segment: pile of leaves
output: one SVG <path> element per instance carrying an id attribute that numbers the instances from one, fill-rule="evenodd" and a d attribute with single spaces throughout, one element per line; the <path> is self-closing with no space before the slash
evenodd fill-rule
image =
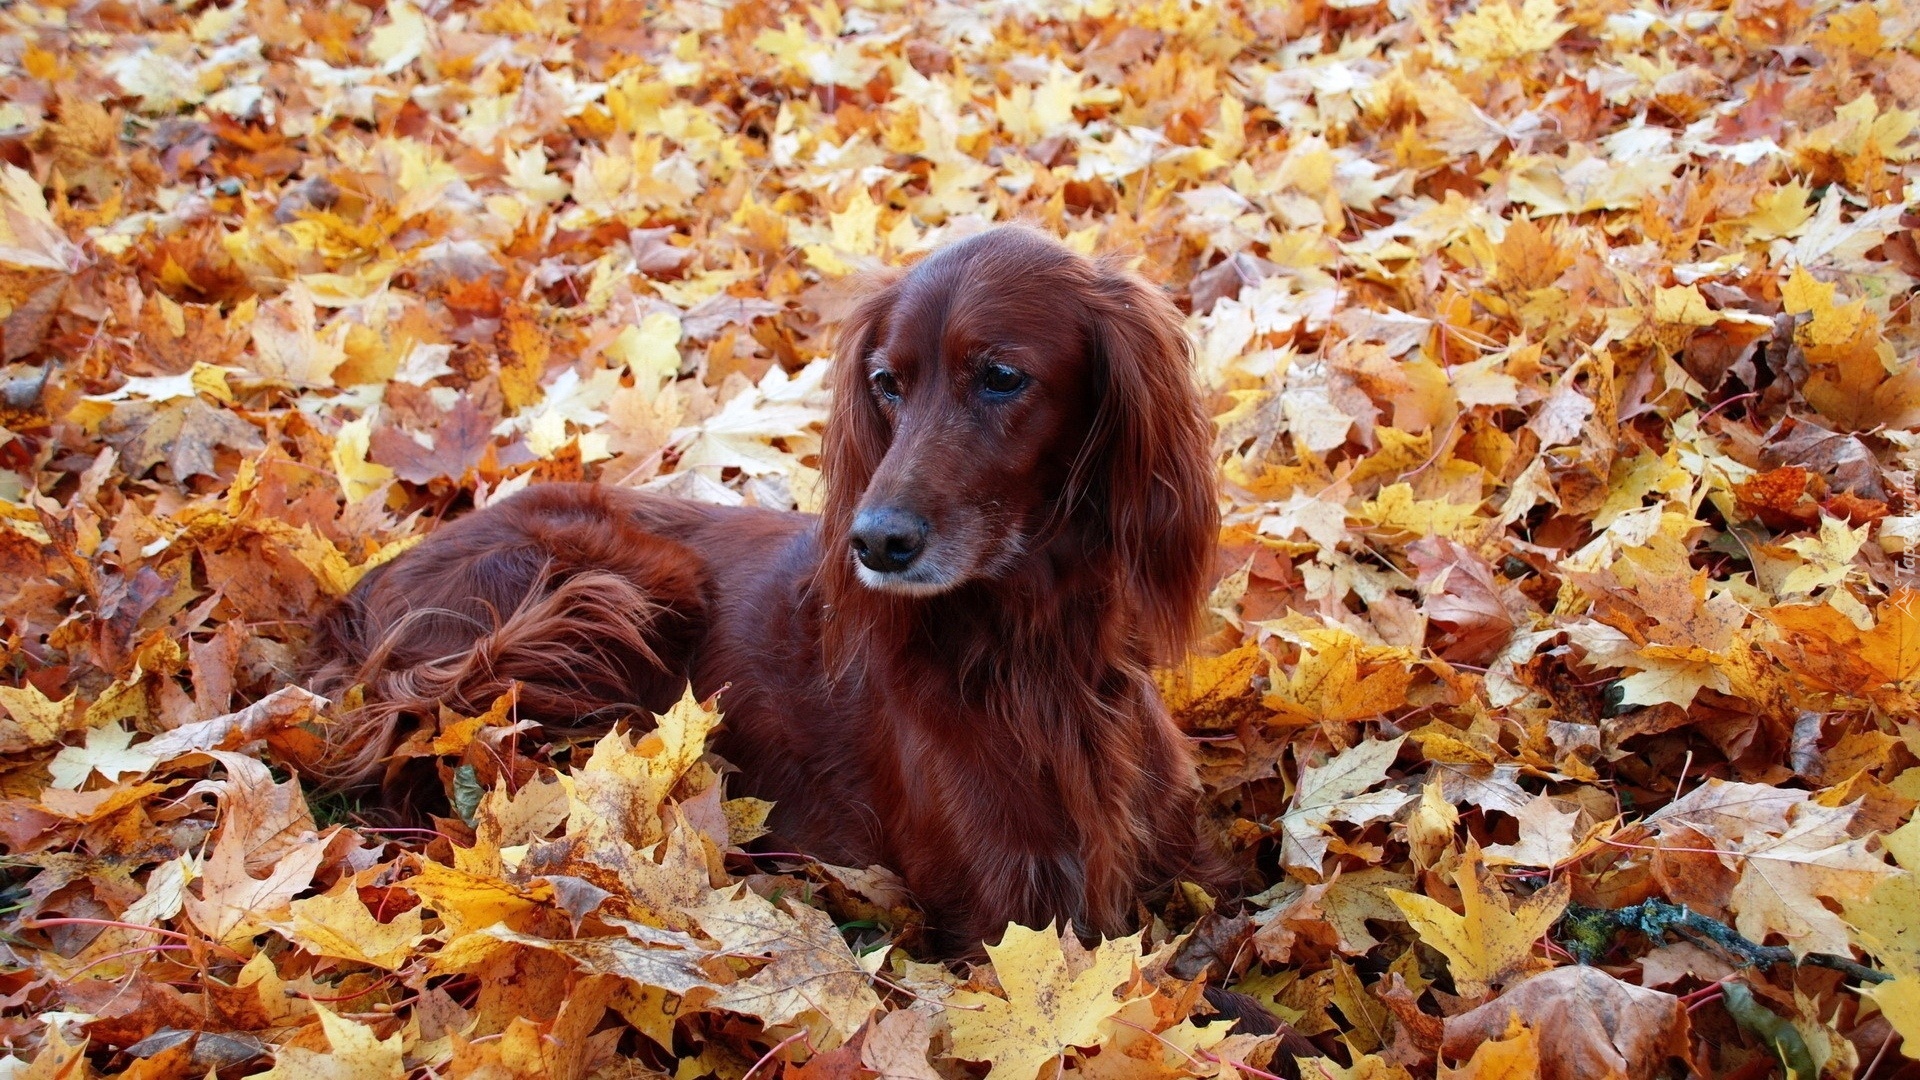
<path id="1" fill-rule="evenodd" d="M 1920 279 L 1920 7 L 1911 0 L 1300 0 L 717 2 L 702 0 L 17 0 L 0 9 L 0 890 L 0 1073 L 37 1076 L 672 1076 L 679 1080 L 990 1080 L 1450 1076 L 1893 1076 L 1920 1052 L 1920 332 L 1912 302 Z M 1200 381 L 1217 417 L 1225 526 L 1203 647 L 1164 687 L 1200 752 L 1210 815 L 1253 884 L 1246 902 L 1176 888 L 1135 937 L 1089 945 L 1054 928 L 1015 928 L 977 965 L 927 963 L 909 900 L 886 870 L 745 853 L 768 807 L 727 795 L 699 702 L 572 744 L 517 720 L 510 697 L 477 718 L 447 712 L 406 739 L 399 761 L 438 772 L 453 812 L 418 829 L 302 787 L 320 729 L 343 708 L 297 686 L 298 656 L 320 611 L 441 521 L 543 480 L 587 477 L 720 503 L 813 507 L 827 349 L 867 270 L 1022 217 L 1087 250 L 1127 250 L 1189 310 Z M 1246 993 L 1292 1025 L 1287 1043 L 1210 1023 L 1199 979 Z"/>

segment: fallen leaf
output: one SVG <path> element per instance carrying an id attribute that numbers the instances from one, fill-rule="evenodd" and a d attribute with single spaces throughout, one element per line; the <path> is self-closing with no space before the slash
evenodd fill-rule
<path id="1" fill-rule="evenodd" d="M 1406 792 L 1394 790 L 1376 792 L 1371 790 L 1383 782 L 1404 741 L 1404 737 L 1394 739 L 1368 741 L 1335 755 L 1323 764 L 1304 768 L 1290 808 L 1281 818 L 1282 858 L 1286 865 L 1320 873 L 1330 843 L 1326 826 L 1335 821 L 1364 825 L 1390 817 L 1415 798 Z"/>
<path id="2" fill-rule="evenodd" d="M 1006 997 L 975 991 L 955 992 L 948 1000 L 953 1057 L 992 1063 L 987 1076 L 1001 1080 L 1031 1080 L 1046 1063 L 1072 1048 L 1100 1046 L 1108 1036 L 1101 1024 L 1123 1007 L 1115 992 L 1127 983 L 1140 956 L 1138 941 L 1129 937 L 1101 943 L 1077 970 L 1070 965 L 1055 929 L 1034 930 L 1011 925 L 1000 943 L 986 948 Z"/>
<path id="3" fill-rule="evenodd" d="M 1455 875 L 1465 910 L 1457 914 L 1430 896 L 1396 890 L 1388 894 L 1423 940 L 1447 957 L 1453 977 L 1461 995 L 1472 998 L 1548 964 L 1531 955 L 1536 942 L 1558 918 L 1568 902 L 1570 882 L 1563 876 L 1514 905 L 1483 873 L 1480 849 L 1469 846 Z"/>
<path id="4" fill-rule="evenodd" d="M 1674 1057 L 1692 1066 L 1690 1017 L 1680 998 L 1622 982 L 1594 968 L 1579 965 L 1559 968 L 1534 976 L 1489 1002 L 1446 1020 L 1443 1053 L 1455 1059 L 1473 1057 L 1482 1044 L 1505 1037 L 1514 1016 L 1538 1035 L 1539 1076 L 1544 1080 L 1581 1080 L 1588 1077 L 1629 1077 L 1658 1075 Z"/>

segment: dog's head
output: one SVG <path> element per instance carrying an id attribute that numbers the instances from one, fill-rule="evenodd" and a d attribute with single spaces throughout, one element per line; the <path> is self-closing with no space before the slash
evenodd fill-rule
<path id="1" fill-rule="evenodd" d="M 931 596 L 1012 574 L 1030 557 L 1080 557 L 1112 564 L 1113 588 L 1131 593 L 1155 643 L 1184 643 L 1218 525 L 1209 429 L 1190 379 L 1190 352 L 1179 312 L 1159 290 L 1114 262 L 1089 260 L 1035 229 L 1009 226 L 974 236 L 938 251 L 870 297 L 841 330 L 834 369 L 835 403 L 823 450 L 827 560 L 865 588 L 902 596 Z"/>

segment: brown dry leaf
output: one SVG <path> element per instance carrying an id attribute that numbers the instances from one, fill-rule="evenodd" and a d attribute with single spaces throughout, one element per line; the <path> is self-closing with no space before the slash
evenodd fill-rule
<path id="1" fill-rule="evenodd" d="M 256 452 L 264 447 L 257 428 L 235 414 L 194 397 L 158 402 L 135 401 L 119 404 L 102 426 L 103 437 L 116 446 L 132 475 L 138 476 L 165 462 L 177 484 L 196 476 L 217 476 L 215 450 L 223 447 L 242 453 Z"/>
<path id="2" fill-rule="evenodd" d="M 183 908 L 194 924 L 212 940 L 226 945 L 242 941 L 268 928 L 269 921 L 283 917 L 293 897 L 308 888 L 325 854 L 325 840 L 311 835 L 284 851 L 262 879 L 248 873 L 244 843 L 237 830 L 229 828 L 223 831 L 199 876 L 200 895 L 187 894 Z"/>
<path id="3" fill-rule="evenodd" d="M 1576 965 L 1554 969 L 1529 979 L 1484 1005 L 1446 1020 L 1442 1053 L 1456 1059 L 1472 1057 L 1483 1043 L 1504 1037 L 1514 1016 L 1538 1035 L 1539 1075 L 1545 1080 L 1575 1080 L 1653 1076 L 1665 1070 L 1673 1057 L 1691 1066 L 1691 1029 L 1687 1010 L 1678 997 L 1625 983 L 1594 968 Z"/>
<path id="4" fill-rule="evenodd" d="M 390 470 L 403 480 L 416 484 L 427 484 L 444 479 L 458 482 L 483 463 L 488 451 L 494 447 L 493 422 L 481 413 L 470 397 L 462 396 L 428 431 L 414 435 L 388 423 L 374 428 L 369 437 L 369 460 Z"/>
<path id="5" fill-rule="evenodd" d="M 933 1027 L 926 1016 L 913 1010 L 898 1010 L 881 1015 L 868 1030 L 860 1049 L 860 1062 L 879 1076 L 880 1080 L 941 1080 L 928 1059 Z"/>

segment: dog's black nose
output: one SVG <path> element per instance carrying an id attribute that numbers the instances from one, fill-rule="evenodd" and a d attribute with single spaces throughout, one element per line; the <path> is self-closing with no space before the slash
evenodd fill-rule
<path id="1" fill-rule="evenodd" d="M 930 527 L 929 523 L 918 514 L 891 506 L 858 512 L 850 533 L 850 543 L 860 563 L 874 572 L 895 573 L 906 570 L 923 549 Z"/>

